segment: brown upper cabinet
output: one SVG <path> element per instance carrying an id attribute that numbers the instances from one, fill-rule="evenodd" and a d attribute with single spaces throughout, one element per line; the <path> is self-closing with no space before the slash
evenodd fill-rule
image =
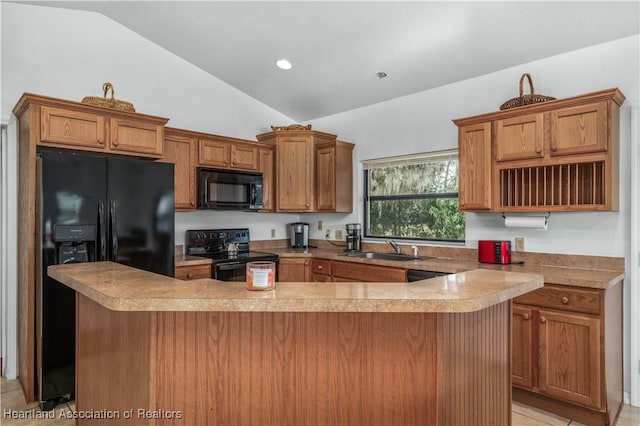
<path id="1" fill-rule="evenodd" d="M 460 210 L 490 210 L 492 206 L 491 194 L 492 190 L 491 129 L 490 123 L 481 123 L 459 127 L 459 134 L 459 206 Z"/>
<path id="2" fill-rule="evenodd" d="M 572 98 L 545 102 L 498 112 L 454 120 L 459 129 L 460 209 L 466 211 L 614 211 L 618 209 L 619 193 L 619 108 L 626 99 L 618 89 L 609 89 Z"/>
<path id="3" fill-rule="evenodd" d="M 218 168 L 227 168 L 254 171 L 258 171 L 258 159 L 259 149 L 256 143 L 227 137 L 211 135 L 199 139 L 198 161 L 199 165 L 204 166 Z"/>
<path id="4" fill-rule="evenodd" d="M 274 149 L 270 146 L 259 146 L 259 171 L 263 173 L 263 208 L 260 210 L 266 212 L 274 210 L 275 175 L 274 162 Z"/>
<path id="5" fill-rule="evenodd" d="M 353 144 L 336 140 L 336 135 L 310 130 L 276 130 L 257 136 L 258 141 L 275 147 L 275 211 L 309 212 L 316 211 L 350 212 L 352 208 L 352 158 Z"/>
<path id="6" fill-rule="evenodd" d="M 353 181 L 352 164 L 352 152 L 355 145 L 340 141 L 338 141 L 316 144 L 315 150 L 316 194 L 316 210 L 320 211 L 343 212 L 351 212 L 353 203 L 352 190 Z"/>
<path id="7" fill-rule="evenodd" d="M 261 211 L 271 211 L 273 196 L 273 147 L 245 140 L 188 130 L 166 127 L 165 132 L 165 154 L 162 161 L 171 162 L 175 167 L 175 209 L 181 211 L 188 211 L 195 210 L 197 205 L 197 167 L 205 167 L 236 170 L 262 171 L 263 175 L 264 207 Z"/>
<path id="8" fill-rule="evenodd" d="M 60 99 L 25 93 L 14 109 L 21 114 L 28 108 L 30 114 L 34 114 L 32 122 L 38 126 L 39 131 L 33 132 L 37 145 L 106 153 L 130 155 L 140 157 L 159 158 L 163 157 L 163 148 L 164 126 L 169 119 L 136 113 L 123 112 Z"/>
<path id="9" fill-rule="evenodd" d="M 175 202 L 175 209 L 181 211 L 190 211 L 196 209 L 196 179 L 195 172 L 197 155 L 196 154 L 198 140 L 189 132 L 171 128 L 165 128 L 164 155 L 162 161 L 169 162 L 174 164 L 174 180 Z"/>

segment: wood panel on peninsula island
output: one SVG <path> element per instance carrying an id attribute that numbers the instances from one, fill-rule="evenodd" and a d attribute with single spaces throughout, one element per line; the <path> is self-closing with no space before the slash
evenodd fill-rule
<path id="1" fill-rule="evenodd" d="M 109 410 L 129 424 L 320 424 L 511 424 L 511 387 L 510 354 L 511 299 L 543 286 L 541 275 L 477 270 L 411 283 L 279 283 L 273 292 L 248 292 L 242 283 L 224 283 L 208 279 L 185 282 L 108 262 L 50 266 L 48 274 L 77 291 L 77 369 L 76 408 L 81 412 Z M 105 419 L 78 419 L 78 425 L 113 422 Z M 156 418 L 135 415 L 140 410 L 156 414 Z M 123 418 L 130 410 L 134 410 L 131 419 Z"/>

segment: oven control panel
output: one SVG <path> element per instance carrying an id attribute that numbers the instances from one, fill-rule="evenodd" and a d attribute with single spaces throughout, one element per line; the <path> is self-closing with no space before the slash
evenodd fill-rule
<path id="1" fill-rule="evenodd" d="M 226 250 L 227 246 L 231 243 L 237 244 L 240 250 L 247 248 L 250 241 L 249 229 L 244 228 L 240 229 L 220 229 L 198 230 L 187 230 L 185 240 L 186 250 L 188 254 L 203 253 L 211 253 L 222 252 Z"/>

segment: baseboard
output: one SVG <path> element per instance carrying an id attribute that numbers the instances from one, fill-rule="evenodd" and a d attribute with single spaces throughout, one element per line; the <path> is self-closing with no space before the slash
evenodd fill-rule
<path id="1" fill-rule="evenodd" d="M 513 386 L 512 400 L 547 411 L 576 421 L 586 425 L 591 425 L 608 426 L 610 423 L 608 413 L 572 404 L 522 389 Z M 618 415 L 617 411 L 613 416 L 614 420 Z"/>

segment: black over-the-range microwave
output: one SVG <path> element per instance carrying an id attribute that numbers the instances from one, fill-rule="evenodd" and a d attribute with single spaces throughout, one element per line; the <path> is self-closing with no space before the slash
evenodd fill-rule
<path id="1" fill-rule="evenodd" d="M 197 209 L 204 209 L 235 210 L 257 210 L 263 208 L 263 173 L 226 170 L 221 169 L 197 168 L 197 174 L 198 202 Z"/>

